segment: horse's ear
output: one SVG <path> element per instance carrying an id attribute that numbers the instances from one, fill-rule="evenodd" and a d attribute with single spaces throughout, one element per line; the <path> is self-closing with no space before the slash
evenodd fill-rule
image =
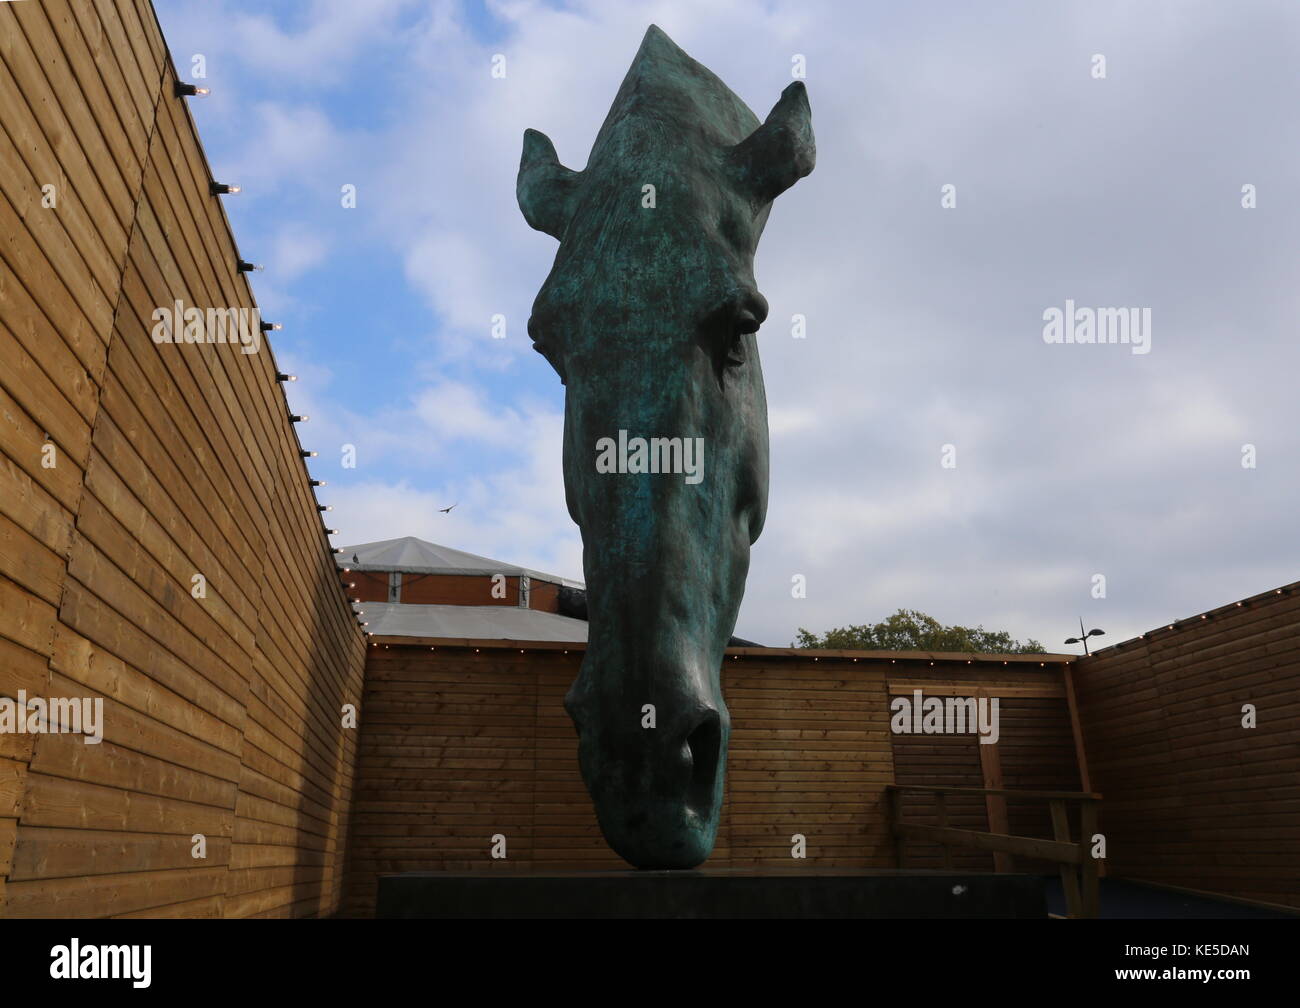
<path id="1" fill-rule="evenodd" d="M 572 214 L 574 199 L 581 180 L 581 173 L 572 171 L 559 163 L 554 145 L 546 135 L 536 130 L 528 129 L 524 135 L 523 148 L 517 180 L 517 200 L 528 225 L 561 240 Z"/>
<path id="2" fill-rule="evenodd" d="M 732 148 L 728 156 L 733 176 L 738 187 L 760 205 L 769 203 L 800 179 L 811 173 L 815 165 L 816 150 L 806 89 L 802 81 L 795 81 L 788 85 L 762 125 L 743 141 Z"/>

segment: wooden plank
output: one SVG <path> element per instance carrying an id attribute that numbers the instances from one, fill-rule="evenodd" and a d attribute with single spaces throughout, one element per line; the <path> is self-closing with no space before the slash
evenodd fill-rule
<path id="1" fill-rule="evenodd" d="M 135 14 L 132 4 L 123 1 L 87 5 L 63 0 L 70 7 L 106 90 L 115 97 L 113 108 L 125 131 L 145 144 L 153 123 L 155 104 L 159 98 L 159 81 L 162 61 L 142 45 L 137 49 L 133 44 L 141 33 L 135 24 L 130 32 L 121 17 L 122 10 Z"/>
<path id="2" fill-rule="evenodd" d="M 155 601 L 124 572 L 119 569 L 87 539 L 79 538 L 74 544 L 68 561 L 68 575 L 105 602 L 126 621 L 146 633 L 158 649 L 165 649 L 186 667 L 199 673 L 210 683 L 231 697 L 237 696 L 242 686 L 241 671 L 226 657 L 210 649 L 208 641 L 202 639 L 171 611 Z"/>
<path id="3" fill-rule="evenodd" d="M 27 290 L 38 292 L 41 308 L 56 327 L 66 326 L 70 333 L 83 332 L 83 324 L 105 344 L 112 320 L 112 305 L 81 257 L 73 238 L 62 227 L 54 216 L 40 208 L 39 191 L 20 184 L 0 192 L 0 234 L 6 239 L 0 246 L 0 255 L 15 275 L 25 278 Z M 93 359 L 88 353 L 82 361 L 88 363 Z M 84 234 L 78 240 L 88 240 Z"/>
<path id="4" fill-rule="evenodd" d="M 47 918 L 92 918 L 165 908 L 173 904 L 219 895 L 227 870 L 223 865 L 211 868 L 152 871 L 7 883 L 7 914 L 16 917 Z"/>
<path id="5" fill-rule="evenodd" d="M 118 97 L 106 91 L 85 41 L 72 16 L 68 0 L 52 0 L 42 4 L 14 4 L 11 10 L 33 52 L 40 54 L 43 72 L 65 90 L 60 92 L 60 101 L 69 116 L 73 114 L 72 106 L 81 105 L 89 114 L 88 119 L 79 117 L 77 121 L 78 136 L 85 142 L 97 135 L 102 138 L 105 169 L 114 164 L 133 192 L 138 184 L 139 168 L 146 154 L 147 136 L 142 124 L 123 124 L 117 110 Z M 91 163 L 101 164 L 97 156 Z"/>
<path id="6" fill-rule="evenodd" d="M 11 759 L 0 759 L 0 818 L 18 818 L 24 810 L 24 803 L 27 773 L 26 763 Z"/>
<path id="7" fill-rule="evenodd" d="M 1081 841 L 1079 845 L 1079 856 L 1082 867 L 1080 889 L 1080 905 L 1082 915 L 1087 918 L 1096 918 L 1099 914 L 1099 861 L 1090 854 L 1098 827 L 1098 811 L 1095 803 L 1084 802 L 1081 811 Z"/>
<path id="8" fill-rule="evenodd" d="M 252 596 L 258 593 L 260 566 L 257 556 L 262 543 L 255 531 L 244 532 L 235 527 L 235 519 L 222 503 L 203 499 L 209 490 L 215 494 L 200 463 L 186 447 L 176 446 L 172 455 L 152 435 L 152 425 L 126 401 L 128 385 L 122 384 L 116 374 L 121 368 L 125 381 L 138 381 L 137 388 L 145 388 L 142 373 L 130 370 L 122 354 L 118 354 L 105 386 L 104 408 L 95 432 L 95 451 L 108 465 L 87 473 L 87 486 L 104 492 L 104 499 L 116 500 L 120 485 L 128 485 L 160 523 L 202 558 L 203 569 L 219 582 L 239 585 L 241 593 L 251 597 L 248 605 L 240 610 L 241 619 L 248 620 Z M 140 402 L 142 409 L 151 414 L 157 404 Z"/>
<path id="9" fill-rule="evenodd" d="M 219 767 L 213 772 L 176 765 L 151 754 L 110 741 L 88 746 L 78 739 L 59 736 L 43 740 L 32 761 L 32 771 L 72 781 L 118 789 L 130 792 L 233 810 L 236 789 L 234 783 L 222 779 L 223 770 Z M 108 722 L 119 736 L 125 734 Z"/>
<path id="10" fill-rule="evenodd" d="M 126 30 L 137 53 L 137 60 L 142 66 L 151 62 L 148 54 L 152 54 L 154 63 L 161 65 L 171 58 L 165 41 L 151 0 L 135 0 L 134 4 L 121 0 L 118 7 Z"/>
<path id="11" fill-rule="evenodd" d="M 18 585 L 51 606 L 58 604 L 63 581 L 64 565 L 62 558 L 5 516 L 0 515 L 0 569 Z"/>
<path id="12" fill-rule="evenodd" d="M 253 629 L 237 618 L 222 596 L 222 591 L 232 591 L 233 587 L 214 579 L 211 583 L 194 562 L 180 553 L 147 513 L 128 497 L 118 497 L 111 512 L 94 494 L 85 494 L 82 499 L 78 523 L 81 536 L 128 577 L 177 622 L 190 628 L 211 652 L 218 655 L 234 669 L 252 660 L 256 647 Z M 195 598 L 192 589 L 194 575 L 205 576 L 204 598 Z M 158 551 L 152 554 L 145 546 L 146 541 Z M 123 522 L 133 524 L 129 532 Z"/>
<path id="13" fill-rule="evenodd" d="M 57 555 L 64 556 L 70 547 L 73 534 L 73 520 L 71 511 L 63 507 L 8 457 L 0 454 L 0 513 Z"/>
<path id="14" fill-rule="evenodd" d="M 97 452 L 86 472 L 86 489 L 116 518 L 130 528 L 153 557 L 185 558 L 190 569 L 204 573 L 209 594 L 217 594 L 227 612 L 222 618 L 241 627 L 251 628 L 256 623 L 256 611 L 250 597 L 249 587 L 227 568 L 222 555 L 225 551 L 216 552 L 208 545 L 194 513 L 184 514 L 150 475 L 142 462 L 119 437 L 114 427 L 99 439 L 101 449 L 112 446 L 115 452 L 114 464 L 110 464 Z M 184 577 L 185 568 L 172 566 L 178 581 Z M 248 650 L 252 640 L 250 633 L 243 646 Z M 120 476 L 115 466 L 124 470 Z"/>
<path id="15" fill-rule="evenodd" d="M 1010 832 L 1008 819 L 1006 797 L 1001 792 L 1003 782 L 1000 759 L 997 744 L 984 744 L 982 740 L 977 747 L 985 789 L 985 807 L 989 833 L 1006 835 Z M 994 872 L 1005 873 L 1013 871 L 1013 863 L 1009 853 L 1005 851 L 993 851 Z M 943 797 L 941 791 L 937 797 Z"/>
<path id="16" fill-rule="evenodd" d="M 999 683 L 975 680 L 949 681 L 944 682 L 900 679 L 890 679 L 887 688 L 890 696 L 910 696 L 918 689 L 926 696 L 1046 698 L 1055 699 L 1064 698 L 1064 687 L 1060 681 L 1029 684 L 1022 682 Z"/>
<path id="17" fill-rule="evenodd" d="M 0 574 L 0 636 L 39 654 L 49 655 L 56 609 L 49 605 Z"/>
<path id="18" fill-rule="evenodd" d="M 13 335 L 7 326 L 0 323 L 0 378 L 16 404 L 65 452 L 80 466 L 84 468 L 90 447 L 90 425 L 36 362 L 38 357 L 27 350 Z M 62 345 L 51 340 L 56 347 Z"/>
<path id="19" fill-rule="evenodd" d="M 961 794 L 982 797 L 990 790 L 995 794 L 1013 797 L 1047 800 L 1058 799 L 1071 799 L 1101 801 L 1102 795 L 1098 793 L 1093 793 L 1058 791 L 1040 791 L 1005 789 L 990 789 L 980 788 L 919 785 L 909 784 L 896 786 L 911 791 L 934 793 Z"/>
<path id="20" fill-rule="evenodd" d="M 44 430 L 30 417 L 4 389 L 0 386 L 0 453 L 14 462 L 32 481 L 54 498 L 58 505 L 74 514 L 77 507 L 83 471 L 71 457 L 55 443 L 55 454 L 50 454 L 44 447 L 47 443 Z M 26 527 L 21 520 L 15 519 L 21 526 Z M 46 458 L 53 464 L 45 465 Z"/>
<path id="21" fill-rule="evenodd" d="M 49 677 L 49 661 L 48 657 L 0 637 L 0 696 L 16 698 L 19 691 L 24 691 L 30 696 L 46 696 Z M 26 760 L 30 758 L 30 736 L 7 733 L 0 733 L 0 757 L 19 758 Z"/>
<path id="22" fill-rule="evenodd" d="M 55 626 L 54 644 L 50 664 L 54 670 L 101 695 L 224 752 L 235 753 L 239 751 L 244 715 L 244 708 L 212 688 L 198 688 L 198 677 L 189 677 L 186 683 L 187 695 L 176 693 L 159 680 L 128 664 L 100 645 L 89 640 L 61 622 Z M 198 757 L 206 768 L 216 753 L 207 752 Z"/>
<path id="23" fill-rule="evenodd" d="M 220 894 L 173 903 L 160 907 L 152 907 L 120 913 L 113 913 L 108 916 L 117 919 L 141 918 L 158 919 L 182 918 L 186 919 L 203 918 L 221 918 L 226 916 L 224 908 L 224 896 Z"/>
<path id="24" fill-rule="evenodd" d="M 238 698 L 226 693 L 202 676 L 197 675 L 169 651 L 159 648 L 153 640 L 75 580 L 66 583 L 59 619 L 67 627 L 95 643 L 96 647 L 169 689 L 236 728 L 242 730 L 243 707 Z"/>
<path id="25" fill-rule="evenodd" d="M 1083 909 L 1079 887 L 1079 881 L 1076 871 L 1070 866 L 1062 864 L 1059 870 L 1068 916 L 1083 916 Z M 1053 837 L 1057 842 L 1070 843 L 1070 834 L 1066 807 L 1063 800 L 1055 799 L 1050 802 L 1050 811 L 1053 828 Z"/>
<path id="26" fill-rule="evenodd" d="M 4 60 L 0 60 L 0 107 L 4 108 L 5 128 L 39 186 L 54 185 L 55 211 L 70 202 L 95 224 L 102 246 L 120 263 L 125 253 L 133 199 L 116 174 L 96 172 L 86 151 L 35 61 L 22 59 L 12 71 Z"/>
<path id="27" fill-rule="evenodd" d="M 0 880 L 11 874 L 17 834 L 17 819 L 13 817 L 0 817 Z"/>
<path id="28" fill-rule="evenodd" d="M 33 772 L 27 775 L 25 805 L 21 819 L 22 827 L 36 826 L 160 833 L 172 830 L 216 836 L 223 836 L 223 825 L 229 822 L 226 810 L 195 803 L 144 795 L 123 789 L 88 784 Z"/>
<path id="29" fill-rule="evenodd" d="M 36 122 L 45 141 L 52 150 L 76 193 L 72 198 L 85 200 L 97 219 L 102 208 L 95 201 L 94 189 L 102 192 L 118 231 L 110 247 L 124 247 L 135 197 L 134 188 L 126 179 L 138 179 L 139 159 L 129 159 L 135 170 L 124 174 L 109 149 L 87 103 L 81 101 L 76 78 L 60 51 L 46 60 L 35 55 L 12 7 L 0 12 L 0 62 L 5 63 L 5 75 L 0 78 L 0 96 L 7 124 L 24 121 L 23 105 Z M 41 37 L 49 44 L 48 27 Z M 66 197 L 68 187 L 60 186 L 60 192 Z M 98 221 L 103 226 L 112 226 L 108 220 Z M 35 30 L 42 26 L 32 21 Z"/>
<path id="30" fill-rule="evenodd" d="M 105 332 L 111 323 L 111 296 L 115 291 L 126 241 L 110 249 L 83 205 L 68 196 L 70 188 L 50 158 L 39 153 L 46 149 L 44 139 L 20 132 L 21 115 L 16 115 L 12 126 L 5 122 L 0 130 L 0 177 L 4 177 L 4 193 L 17 220 L 22 222 L 25 233 L 10 236 L 11 243 L 30 243 L 44 258 L 52 274 L 57 275 L 98 330 Z M 55 205 L 45 206 L 43 185 L 56 183 Z M 57 198 L 61 192 L 65 197 L 61 202 Z"/>
<path id="31" fill-rule="evenodd" d="M 82 753 L 89 749 L 88 760 L 93 764 L 112 756 L 129 765 L 129 756 L 114 752 L 115 745 L 165 761 L 161 767 L 163 779 L 170 782 L 193 776 L 188 767 L 201 767 L 204 784 L 207 778 L 232 782 L 238 779 L 238 761 L 235 755 L 139 713 L 111 698 L 98 697 L 104 708 L 103 738 L 113 745 L 107 750 L 98 749 L 96 744 L 87 747 L 78 735 L 50 742 L 33 761 L 32 769 L 41 769 L 46 759 L 45 749 L 53 749 L 65 742 L 75 752 Z M 53 696 L 83 696 L 88 692 L 80 684 L 56 671 L 51 673 L 50 690 Z M 150 791 L 134 775 L 131 779 L 131 790 Z M 218 787 L 214 794 L 223 794 L 226 788 Z"/>
<path id="32" fill-rule="evenodd" d="M 194 843 L 190 833 L 170 834 L 127 833 L 101 830 L 43 828 L 29 827 L 23 830 L 22 840 L 15 850 L 12 869 L 9 876 L 11 882 L 41 879 L 72 878 L 122 873 L 217 867 L 229 864 L 230 840 L 222 837 L 207 838 L 205 859 L 193 858 Z"/>
<path id="33" fill-rule="evenodd" d="M 1059 843 L 1042 839 L 1008 836 L 978 831 L 905 823 L 901 828 L 905 839 L 928 840 L 994 852 L 1002 851 L 1034 858 L 1076 864 L 1081 860 L 1077 845 Z"/>

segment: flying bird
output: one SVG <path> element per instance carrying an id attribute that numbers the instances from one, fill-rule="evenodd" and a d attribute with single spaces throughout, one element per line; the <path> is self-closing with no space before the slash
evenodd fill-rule
<path id="1" fill-rule="evenodd" d="M 458 502 L 446 508 L 439 509 L 440 513 L 450 513 L 454 507 L 458 506 Z"/>

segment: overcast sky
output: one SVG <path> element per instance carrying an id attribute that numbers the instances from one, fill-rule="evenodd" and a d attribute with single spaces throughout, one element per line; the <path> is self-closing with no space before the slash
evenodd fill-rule
<path id="1" fill-rule="evenodd" d="M 525 225 L 513 189 L 524 128 L 546 131 L 567 166 L 579 169 L 650 21 L 721 78 L 763 118 L 803 57 L 819 153 L 815 172 L 777 200 L 756 259 L 756 278 L 772 309 L 759 339 L 771 420 L 771 501 L 736 633 L 768 645 L 788 645 L 796 631 L 878 621 L 901 606 L 1038 640 L 1059 651 L 1081 617 L 1115 640 L 1296 579 L 1298 248 L 1300 4 L 1279 2 L 829 3 L 814 2 L 444 3 L 425 0 L 154 0 L 181 76 L 203 55 L 211 97 L 191 103 L 215 176 L 245 188 L 226 203 L 244 257 L 267 265 L 253 285 L 265 317 L 285 324 L 274 345 L 281 365 L 299 374 L 290 403 L 312 417 L 301 432 L 342 544 L 408 535 L 581 579 L 581 540 L 565 509 L 561 468 L 563 388 L 524 330 L 557 243 Z M 1074 306 L 1150 309 L 1150 347 L 1046 343 L 1044 311 Z M 807 338 L 792 339 L 788 319 L 807 316 Z M 342 444 L 357 446 L 357 469 L 342 468 Z M 356 209 L 339 205 L 342 185 L 357 186 Z M 491 338 L 494 314 L 506 316 L 506 339 Z M 807 597 L 792 598 L 793 575 L 807 577 Z M 493 55 L 505 55 L 505 78 L 492 77 Z M 942 206 L 943 186 L 955 186 L 956 207 Z"/>

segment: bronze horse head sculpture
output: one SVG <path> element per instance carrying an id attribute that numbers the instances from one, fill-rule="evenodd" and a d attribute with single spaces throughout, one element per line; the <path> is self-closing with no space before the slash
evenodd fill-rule
<path id="1" fill-rule="evenodd" d="M 579 764 L 607 843 L 628 862 L 641 868 L 691 868 L 706 860 L 714 845 L 722 806 L 730 717 L 721 692 L 720 669 L 742 598 L 751 548 L 765 522 L 769 459 L 766 401 L 755 336 L 769 309 L 753 278 L 753 258 L 773 200 L 814 168 L 815 148 L 805 87 L 790 83 L 763 124 L 723 82 L 651 25 L 597 136 L 583 172 L 562 167 L 548 137 L 526 130 L 517 184 L 517 200 L 529 225 L 560 240 L 555 262 L 534 303 L 527 331 L 566 386 L 563 463 L 568 510 L 582 532 L 590 636 L 582 667 L 564 702 L 579 734 Z"/>

